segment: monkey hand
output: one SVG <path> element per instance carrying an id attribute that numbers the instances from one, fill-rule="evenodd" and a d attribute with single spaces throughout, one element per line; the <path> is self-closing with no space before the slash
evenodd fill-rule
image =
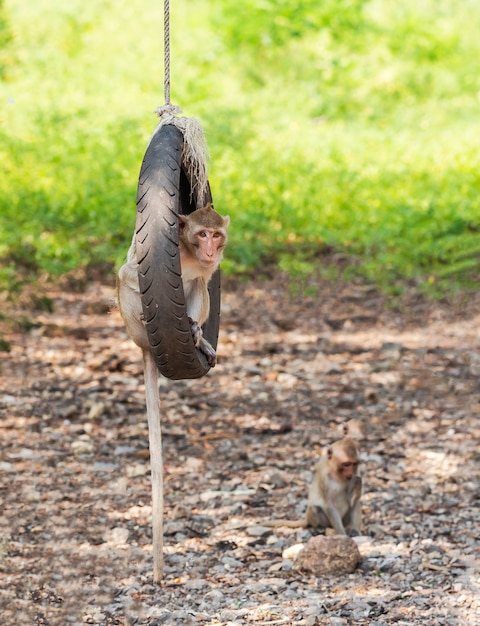
<path id="1" fill-rule="evenodd" d="M 362 493 L 362 479 L 359 475 L 354 475 L 351 480 L 350 495 L 350 506 L 353 508 L 360 500 Z"/>
<path id="2" fill-rule="evenodd" d="M 362 477 L 357 474 L 352 477 L 352 483 L 355 489 L 361 489 L 362 487 Z"/>
<path id="3" fill-rule="evenodd" d="M 202 330 L 198 323 L 189 317 L 190 328 L 195 347 L 199 347 L 203 334 Z"/>

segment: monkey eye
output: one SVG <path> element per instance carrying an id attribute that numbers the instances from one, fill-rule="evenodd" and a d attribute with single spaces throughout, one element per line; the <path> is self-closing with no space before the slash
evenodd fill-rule
<path id="1" fill-rule="evenodd" d="M 198 233 L 201 238 L 206 238 L 207 236 L 207 232 L 205 231 L 201 231 Z"/>

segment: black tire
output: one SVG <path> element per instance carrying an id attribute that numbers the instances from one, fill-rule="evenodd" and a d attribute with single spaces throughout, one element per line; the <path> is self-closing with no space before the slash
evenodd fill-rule
<path id="1" fill-rule="evenodd" d="M 174 380 L 204 377 L 210 368 L 205 357 L 194 345 L 187 314 L 182 282 L 178 241 L 178 213 L 188 214 L 197 209 L 195 193 L 191 193 L 192 185 L 182 164 L 183 132 L 171 125 L 165 125 L 155 132 L 145 154 L 140 171 L 137 194 L 136 243 L 140 289 L 143 311 L 150 348 L 160 373 L 166 377 Z M 218 341 L 220 310 L 220 271 L 216 270 L 209 283 L 210 305 L 210 315 L 203 327 L 204 336 L 215 350 Z M 211 193 L 208 187 L 206 202 L 212 201 Z"/>

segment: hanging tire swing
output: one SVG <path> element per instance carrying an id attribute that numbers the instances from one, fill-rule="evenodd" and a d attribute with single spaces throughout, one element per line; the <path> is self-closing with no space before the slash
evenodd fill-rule
<path id="1" fill-rule="evenodd" d="M 204 194 L 199 194 L 195 171 L 188 167 L 185 157 L 185 138 L 181 130 L 169 123 L 159 126 L 152 138 L 145 154 L 140 171 L 137 194 L 136 237 L 139 282 L 144 320 L 151 351 L 159 371 L 164 376 L 172 380 L 199 378 L 208 373 L 210 367 L 204 354 L 195 347 L 186 310 L 186 305 L 182 282 L 178 236 L 178 214 L 188 214 L 212 201 L 211 191 L 207 180 Z M 220 271 L 216 270 L 209 283 L 210 315 L 202 329 L 205 337 L 215 350 L 218 341 L 220 310 Z"/>
<path id="2" fill-rule="evenodd" d="M 203 377 L 210 369 L 206 356 L 196 348 L 192 333 L 192 324 L 188 317 L 182 277 L 179 243 L 179 215 L 188 215 L 212 202 L 206 164 L 208 152 L 203 132 L 197 121 L 192 118 L 175 117 L 181 110 L 170 103 L 169 54 L 169 1 L 165 0 L 165 104 L 156 111 L 162 119 L 153 134 L 143 159 L 138 180 L 136 220 L 134 239 L 127 254 L 127 261 L 118 271 L 118 290 L 119 306 L 130 336 L 142 350 L 148 427 L 152 491 L 152 530 L 153 582 L 160 583 L 163 573 L 163 462 L 160 399 L 158 380 L 159 373 L 173 380 Z M 220 273 L 217 268 L 207 283 L 210 303 L 209 316 L 202 328 L 204 339 L 216 350 L 219 329 L 220 307 Z"/>

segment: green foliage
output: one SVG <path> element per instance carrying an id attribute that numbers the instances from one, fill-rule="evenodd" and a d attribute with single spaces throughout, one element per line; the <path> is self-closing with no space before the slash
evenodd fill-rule
<path id="1" fill-rule="evenodd" d="M 12 60 L 8 52 L 9 46 L 12 41 L 12 35 L 4 5 L 4 1 L 0 0 L 0 79 L 4 80 L 7 76 L 9 67 L 12 61 Z"/>
<path id="2" fill-rule="evenodd" d="M 231 242 L 225 260 L 226 271 L 247 272 L 272 257 L 290 273 L 303 277 L 323 269 L 318 250 L 330 245 L 352 257 L 351 269 L 392 290 L 407 279 L 430 290 L 477 282 L 480 253 L 480 157 L 476 138 L 480 132 L 478 115 L 480 6 L 472 0 L 407 0 L 401 3 L 391 0 L 248 0 L 239 3 L 232 0 L 179 0 L 171 5 L 171 100 L 203 123 L 212 157 L 210 178 L 217 209 L 232 216 Z M 59 274 L 78 267 L 118 265 L 125 254 L 133 228 L 138 170 L 156 119 L 151 112 L 161 103 L 163 3 L 114 0 L 71 1 L 49 0 L 0 0 L 0 161 L 0 284 L 14 290 L 41 272 Z"/>
<path id="3" fill-rule="evenodd" d="M 320 3 L 316 0 L 245 0 L 240 3 L 233 0 L 214 0 L 212 4 L 211 21 L 220 27 L 229 49 L 245 51 L 245 46 L 249 46 L 254 54 L 260 49 L 272 49 L 276 55 L 280 46 L 288 46 L 293 39 L 300 39 L 309 33 L 326 29 L 335 37 L 341 38 L 350 30 L 359 28 L 363 23 L 362 8 L 367 0 L 325 0 Z"/>

